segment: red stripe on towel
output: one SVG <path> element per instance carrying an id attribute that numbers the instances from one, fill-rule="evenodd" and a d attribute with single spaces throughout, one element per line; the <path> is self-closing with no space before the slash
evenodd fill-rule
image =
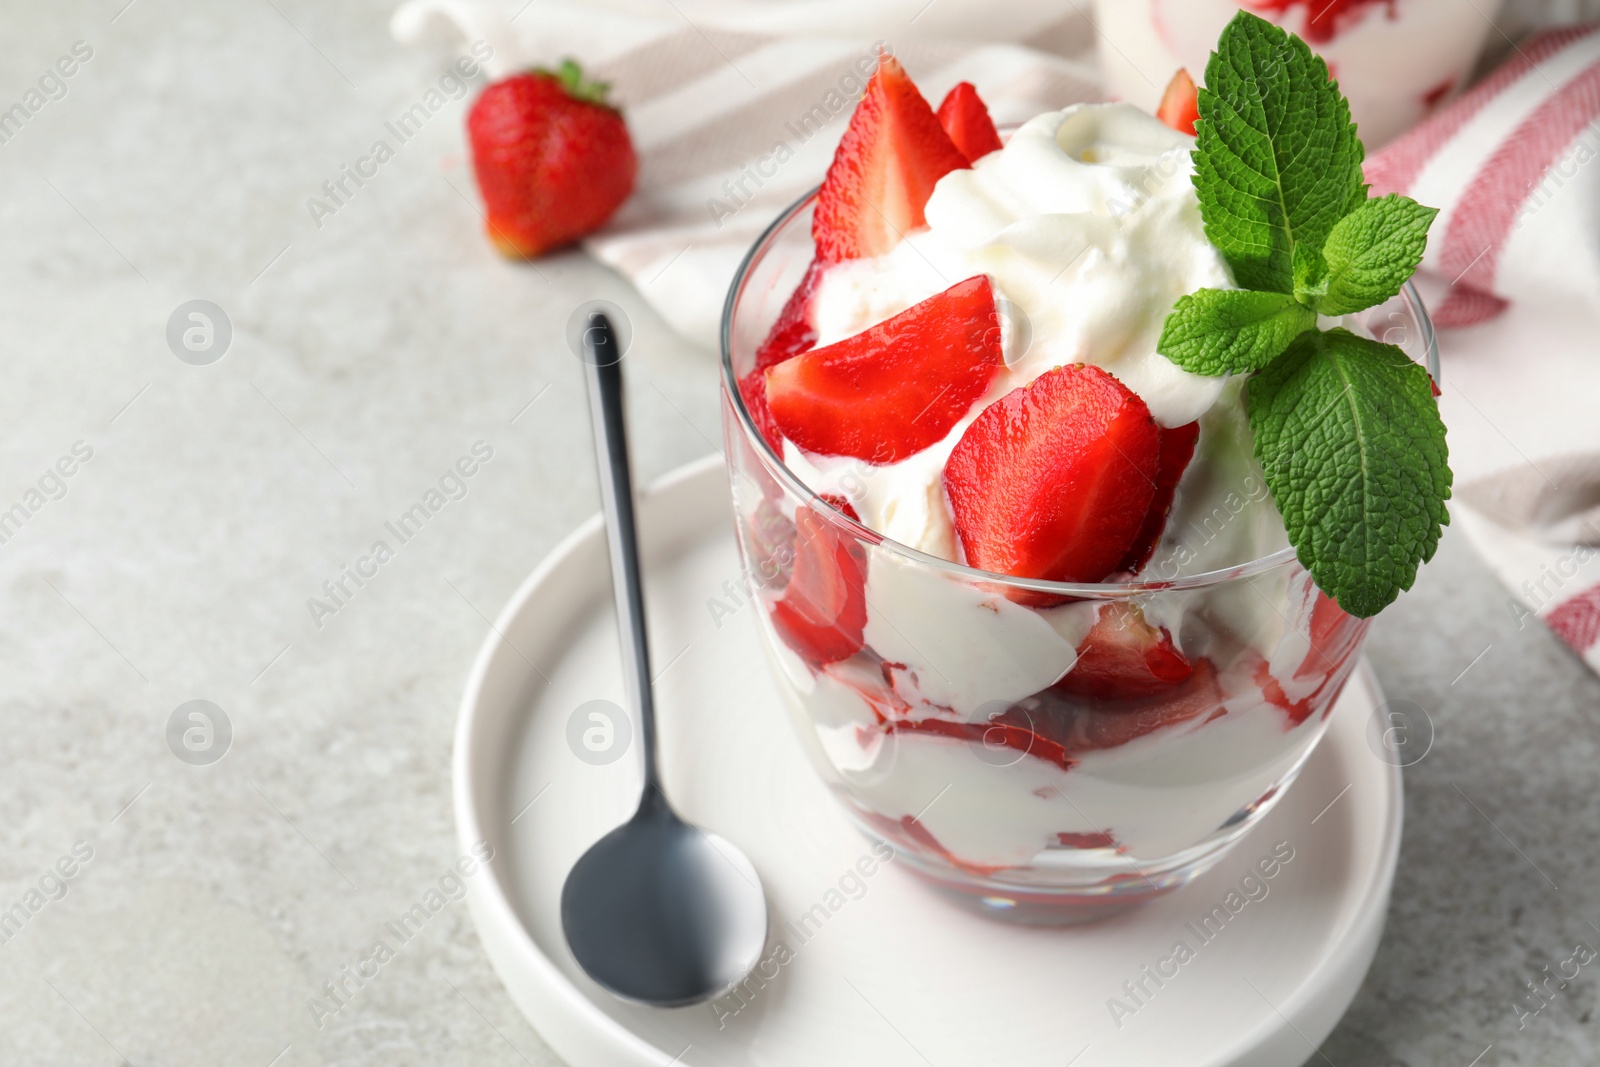
<path id="1" fill-rule="evenodd" d="M 1535 108 L 1479 169 L 1452 214 L 1440 256 L 1441 270 L 1456 283 L 1491 292 L 1499 255 L 1524 204 L 1543 175 L 1558 161 L 1580 132 L 1600 115 L 1600 61 L 1583 71 Z"/>
<path id="2" fill-rule="evenodd" d="M 1466 327 L 1487 321 L 1499 315 L 1509 306 L 1509 302 L 1497 296 L 1464 286 L 1451 287 L 1446 298 L 1432 313 L 1432 320 L 1436 326 L 1451 328 Z"/>
<path id="3" fill-rule="evenodd" d="M 1545 621 L 1552 631 L 1566 644 L 1580 654 L 1584 653 L 1600 639 L 1600 584 L 1561 603 L 1545 617 Z"/>

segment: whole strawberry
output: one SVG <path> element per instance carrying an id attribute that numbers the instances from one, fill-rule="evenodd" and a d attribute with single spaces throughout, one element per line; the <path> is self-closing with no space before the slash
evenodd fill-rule
<path id="1" fill-rule="evenodd" d="M 621 113 L 606 102 L 607 84 L 586 81 L 577 63 L 567 59 L 557 71 L 534 70 L 491 84 L 473 104 L 467 122 L 477 181 L 487 209 L 487 231 L 495 246 L 510 258 L 532 258 L 576 240 L 602 226 L 633 190 L 638 162 Z"/>

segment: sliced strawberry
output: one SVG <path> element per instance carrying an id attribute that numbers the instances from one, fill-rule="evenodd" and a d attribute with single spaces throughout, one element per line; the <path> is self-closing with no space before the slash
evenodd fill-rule
<path id="1" fill-rule="evenodd" d="M 782 436 L 768 405 L 764 372 L 757 370 L 739 379 L 739 391 L 755 427 L 777 455 L 782 457 Z"/>
<path id="2" fill-rule="evenodd" d="M 946 95 L 937 112 L 939 122 L 955 145 L 970 162 L 1001 148 L 1002 142 L 988 111 L 971 82 L 960 82 Z"/>
<path id="3" fill-rule="evenodd" d="M 795 526 L 782 512 L 775 500 L 764 495 L 745 523 L 747 567 L 761 587 L 780 591 L 786 587 L 791 577 L 794 559 Z"/>
<path id="4" fill-rule="evenodd" d="M 966 280 L 857 335 L 782 362 L 766 371 L 766 399 L 776 424 L 787 438 L 807 451 L 828 455 L 847 455 L 877 463 L 894 463 L 941 441 L 987 390 L 1004 363 L 992 286 L 984 274 Z"/>
<path id="5" fill-rule="evenodd" d="M 1059 693 L 1093 699 L 1126 700 L 1153 697 L 1187 681 L 1195 669 L 1173 643 L 1166 629 L 1151 626 L 1135 604 L 1109 601 L 1101 606 L 1095 623 L 1079 646 L 1076 666 L 1052 688 Z"/>
<path id="6" fill-rule="evenodd" d="M 762 371 L 813 347 L 817 336 L 811 320 L 811 303 L 824 266 L 819 260 L 813 259 L 796 289 L 786 301 L 768 335 L 756 352 L 754 370 Z"/>
<path id="7" fill-rule="evenodd" d="M 924 225 L 924 207 L 939 177 L 969 165 L 898 61 L 885 55 L 865 90 L 838 147 L 816 201 L 812 230 L 818 258 L 826 263 L 879 256 L 891 250 L 906 232 Z"/>
<path id="8" fill-rule="evenodd" d="M 1055 368 L 990 405 L 973 422 L 952 451 L 943 479 L 968 565 L 1008 575 L 1064 581 L 1097 582 L 1124 560 L 1143 524 L 1152 499 L 1159 458 L 1159 431 L 1143 401 L 1109 374 L 1096 367 L 1079 364 Z"/>
<path id="9" fill-rule="evenodd" d="M 1199 118 L 1197 89 L 1191 77 L 1185 68 L 1179 68 L 1167 85 L 1155 115 L 1161 122 L 1178 131 L 1192 136 L 1196 133 L 1195 122 Z"/>
<path id="10" fill-rule="evenodd" d="M 1309 622 L 1309 635 L 1312 648 L 1296 671 L 1296 678 L 1336 671 L 1356 648 L 1369 625 L 1363 620 L 1356 620 L 1343 611 L 1335 600 L 1319 590 L 1314 590 L 1315 597 Z"/>
<path id="11" fill-rule="evenodd" d="M 1119 847 L 1113 835 L 1108 831 L 1069 831 L 1056 834 L 1058 844 L 1064 847 L 1078 849 L 1114 848 Z"/>
<path id="12" fill-rule="evenodd" d="M 1308 625 L 1309 648 L 1294 673 L 1281 681 L 1271 673 L 1271 664 L 1263 657 L 1253 666 L 1252 679 L 1261 689 L 1266 700 L 1284 711 L 1290 729 L 1305 721 L 1319 704 L 1328 712 L 1349 674 L 1349 663 L 1368 627 L 1370 621 L 1351 618 L 1338 606 L 1337 602 L 1319 590 L 1313 589 L 1314 600 Z"/>
<path id="13" fill-rule="evenodd" d="M 845 515 L 853 521 L 860 523 L 859 514 L 847 498 L 842 495 L 833 493 L 821 493 L 820 498 L 835 510 Z"/>
<path id="14" fill-rule="evenodd" d="M 1153 696 L 1127 700 L 1087 700 L 1052 689 L 1028 698 L 985 721 L 972 722 L 943 719 L 890 719 L 883 724 L 886 731 L 940 736 L 990 748 L 1005 747 L 1070 771 L 1086 752 L 1112 748 L 1166 727 L 1218 712 L 1224 699 L 1216 669 L 1209 659 L 1197 659 L 1185 680 Z"/>
<path id="15" fill-rule="evenodd" d="M 855 730 L 856 739 L 865 753 L 881 740 L 880 724 L 909 713 L 910 707 L 890 685 L 885 684 L 885 665 L 867 648 L 861 656 L 828 665 L 820 669 L 834 682 L 850 690 L 872 710 L 874 723 L 857 722 Z"/>
<path id="16" fill-rule="evenodd" d="M 772 607 L 771 620 L 782 640 L 813 668 L 844 659 L 861 649 L 866 618 L 865 582 L 867 561 L 863 549 L 853 539 L 832 529 L 827 518 L 806 505 L 795 510 L 795 555 L 791 579 L 782 597 Z M 855 518 L 854 512 L 842 498 L 825 498 L 830 505 Z"/>
<path id="17" fill-rule="evenodd" d="M 1260 687 L 1267 702 L 1283 710 L 1286 714 L 1288 728 L 1296 727 L 1305 721 L 1310 715 L 1321 687 L 1299 700 L 1292 699 L 1277 679 L 1272 675 L 1270 664 L 1264 657 L 1256 662 L 1251 679 Z"/>
<path id="18" fill-rule="evenodd" d="M 1004 747 L 1053 764 L 1068 771 L 1078 763 L 1059 740 L 1046 736 L 1035 728 L 1033 718 L 1018 705 L 984 721 L 974 722 L 934 718 L 915 720 L 901 718 L 884 723 L 886 731 L 932 734 L 992 748 Z"/>
<path id="19" fill-rule="evenodd" d="M 811 321 L 811 304 L 824 264 L 813 258 L 795 291 L 789 296 L 765 339 L 756 351 L 754 369 L 739 380 L 739 389 L 756 427 L 772 448 L 781 455 L 780 434 L 767 402 L 764 371 L 813 347 L 817 336 Z"/>
<path id="20" fill-rule="evenodd" d="M 1178 484 L 1193 456 L 1199 433 L 1199 422 L 1195 421 L 1172 429 L 1161 428 L 1158 467 L 1154 494 L 1143 524 L 1132 548 L 1117 569 L 1137 573 L 1149 561 L 1165 528 Z"/>
<path id="21" fill-rule="evenodd" d="M 1067 752 L 1075 754 L 1116 747 L 1160 729 L 1214 713 L 1222 707 L 1224 697 L 1215 667 L 1208 658 L 1197 659 L 1187 680 L 1157 696 L 1130 701 L 1061 702 L 1049 711 L 1034 713 L 1041 732 L 1050 732 Z"/>

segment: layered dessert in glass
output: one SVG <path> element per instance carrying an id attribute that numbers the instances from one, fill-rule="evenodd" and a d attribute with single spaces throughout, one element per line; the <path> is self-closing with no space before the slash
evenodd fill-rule
<path id="1" fill-rule="evenodd" d="M 1038 116 L 1001 138 L 971 86 L 958 86 L 935 114 L 893 59 L 884 58 L 822 187 L 781 216 L 751 251 L 730 292 L 723 337 L 725 430 L 739 545 L 776 677 L 809 759 L 867 833 L 890 842 L 917 873 L 984 910 L 1038 922 L 1094 917 L 1182 885 L 1212 863 L 1274 803 L 1312 750 L 1355 663 L 1368 626 L 1321 593 L 1296 558 L 1252 452 L 1240 380 L 1191 374 L 1156 352 L 1163 320 L 1178 298 L 1201 287 L 1231 288 L 1229 267 L 1206 240 L 1191 180 L 1193 138 L 1128 104 L 1082 105 Z M 1433 347 L 1425 313 L 1410 293 L 1346 325 L 1425 357 Z"/>
<path id="2" fill-rule="evenodd" d="M 1095 15 L 1100 37 L 1100 64 L 1110 93 L 1117 99 L 1153 109 L 1167 77 L 1178 67 L 1200 72 L 1221 28 L 1242 8 L 1274 21 L 1311 43 L 1339 80 L 1369 149 L 1381 146 L 1422 120 L 1466 83 L 1487 39 L 1499 40 L 1493 25 L 1503 0 L 1473 0 L 1469 5 L 1452 0 L 1097 0 Z"/>

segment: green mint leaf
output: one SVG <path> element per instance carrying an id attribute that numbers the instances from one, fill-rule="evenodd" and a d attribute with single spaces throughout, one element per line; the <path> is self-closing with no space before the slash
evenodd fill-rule
<path id="1" fill-rule="evenodd" d="M 1225 256 L 1241 288 L 1289 293 L 1295 291 L 1295 253 L 1299 245 L 1318 251 L 1335 223 L 1366 196 L 1361 171 L 1364 151 L 1349 116 L 1349 107 L 1322 61 L 1299 39 L 1259 17 L 1241 10 L 1227 25 L 1206 67 L 1205 86 L 1199 90 L 1194 182 L 1208 239 Z"/>
<path id="2" fill-rule="evenodd" d="M 1438 210 L 1426 207 L 1404 196 L 1393 195 L 1367 200 L 1333 226 L 1322 249 L 1327 268 L 1326 286 L 1314 305 L 1323 314 L 1334 316 L 1350 314 L 1382 303 L 1397 295 L 1421 262 L 1426 245 L 1428 229 Z"/>
<path id="3" fill-rule="evenodd" d="M 1296 553 L 1319 587 L 1352 615 L 1370 618 L 1413 584 L 1419 564 L 1432 558 L 1448 515 L 1444 504 L 1452 487 L 1444 431 L 1427 372 L 1396 348 L 1338 329 L 1304 334 L 1277 360 L 1249 381 L 1247 403 L 1257 456 Z"/>
<path id="4" fill-rule="evenodd" d="M 1213 377 L 1261 369 L 1282 353 L 1298 335 L 1316 326 L 1316 313 L 1287 294 L 1241 290 L 1202 289 L 1180 298 L 1166 319 L 1157 346 L 1158 352 L 1185 370 Z"/>

